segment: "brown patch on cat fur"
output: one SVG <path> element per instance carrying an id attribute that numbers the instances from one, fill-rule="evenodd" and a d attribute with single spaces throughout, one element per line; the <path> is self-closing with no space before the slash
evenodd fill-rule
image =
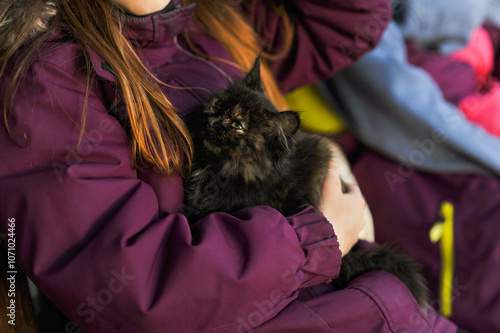
<path id="1" fill-rule="evenodd" d="M 220 154 L 221 152 L 221 148 L 217 146 L 212 144 L 209 140 L 204 140 L 203 142 L 206 148 L 213 152 L 217 154 Z"/>

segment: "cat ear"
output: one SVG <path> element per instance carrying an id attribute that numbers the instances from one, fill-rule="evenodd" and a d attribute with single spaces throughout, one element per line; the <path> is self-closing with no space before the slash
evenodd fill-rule
<path id="1" fill-rule="evenodd" d="M 294 111 L 286 111 L 282 112 L 273 112 L 270 124 L 269 132 L 272 136 L 268 137 L 273 148 L 273 153 L 279 156 L 284 153 L 289 152 L 293 149 L 294 142 L 295 142 L 292 135 L 296 133 L 300 126 L 300 117 L 298 113 Z"/>
<path id="2" fill-rule="evenodd" d="M 300 121 L 300 117 L 298 113 L 294 111 L 284 111 L 278 113 L 279 125 L 285 133 L 287 135 L 292 135 L 296 133 L 300 127 L 301 122 Z"/>
<path id="3" fill-rule="evenodd" d="M 243 80 L 243 84 L 250 89 L 258 91 L 263 92 L 261 81 L 260 68 L 261 64 L 260 62 L 261 58 L 260 54 L 256 59 L 251 69 L 248 73 Z"/>

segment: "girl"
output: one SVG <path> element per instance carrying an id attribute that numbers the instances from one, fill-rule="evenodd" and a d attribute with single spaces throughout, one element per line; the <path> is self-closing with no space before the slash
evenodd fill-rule
<path id="1" fill-rule="evenodd" d="M 350 250 L 362 225 L 363 199 L 358 188 L 342 195 L 337 171 L 333 167 L 324 187 L 324 200 L 321 212 L 309 207 L 289 218 L 268 207 L 249 207 L 233 215 L 214 213 L 189 228 L 183 204 L 183 163 L 189 163 L 193 148 L 182 119 L 214 91 L 220 90 L 247 71 L 258 53 L 263 53 L 263 80 L 266 93 L 276 105 L 285 108 L 281 92 L 331 76 L 374 46 L 387 23 L 380 14 L 389 12 L 386 0 L 331 1 L 327 0 L 262 1 L 74 0 L 8 0 L 0 6 L 0 98 L 4 116 L 0 138 L 3 163 L 0 167 L 0 232 L 7 233 L 9 218 L 16 221 L 15 236 L 18 263 L 35 284 L 85 332 L 236 332 L 253 330 L 263 332 L 375 332 L 400 330 L 454 332 L 457 327 L 434 313 L 420 310 L 404 285 L 389 273 L 373 272 L 361 277 L 344 290 L 335 293 L 328 282 L 337 276 L 342 254 Z"/>

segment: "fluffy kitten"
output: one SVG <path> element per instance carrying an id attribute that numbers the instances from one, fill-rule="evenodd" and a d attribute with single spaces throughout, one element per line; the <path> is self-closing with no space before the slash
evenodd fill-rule
<path id="1" fill-rule="evenodd" d="M 258 205 L 268 205 L 288 216 L 300 210 L 307 205 L 318 207 L 322 195 L 321 190 L 332 155 L 327 139 L 317 135 L 300 132 L 300 117 L 296 111 L 279 112 L 265 96 L 261 86 L 259 57 L 253 67 L 244 79 L 213 95 L 191 114 L 187 122 L 194 144 L 194 156 L 191 174 L 185 185 L 185 202 L 184 211 L 193 223 L 211 212 L 234 212 L 242 208 Z M 342 288 L 360 274 L 377 269 L 385 270 L 395 274 L 407 285 L 422 306 L 426 303 L 427 289 L 416 264 L 405 256 L 385 247 L 375 247 L 366 249 L 354 249 L 344 257 L 339 278 L 333 281 L 336 288 Z"/>
<path id="2" fill-rule="evenodd" d="M 228 88 L 213 95 L 189 117 L 187 123 L 194 142 L 194 157 L 191 175 L 185 186 L 186 205 L 199 211 L 193 220 L 212 212 L 233 212 L 242 208 L 258 205 L 268 205 L 287 215 L 293 214 L 306 205 L 317 205 L 321 198 L 321 189 L 331 158 L 331 152 L 327 140 L 321 137 L 297 132 L 300 125 L 300 117 L 295 111 L 279 112 L 263 94 L 260 82 L 259 65 L 255 67 L 242 81 L 235 83 Z M 209 194 L 216 191 L 216 195 Z"/>

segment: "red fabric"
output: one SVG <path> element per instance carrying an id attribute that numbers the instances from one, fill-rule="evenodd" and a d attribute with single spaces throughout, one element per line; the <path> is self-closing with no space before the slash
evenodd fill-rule
<path id="1" fill-rule="evenodd" d="M 474 68 L 479 79 L 485 79 L 492 73 L 494 66 L 494 47 L 490 36 L 487 30 L 482 27 L 478 27 L 473 33 L 467 46 L 453 54 L 452 58 L 463 61 L 470 64 Z"/>
<path id="2" fill-rule="evenodd" d="M 495 135 L 500 135 L 500 84 L 495 78 L 495 81 L 482 83 L 475 94 L 469 96 L 460 102 L 459 107 L 470 121 L 480 125 L 482 127 L 487 131 Z M 486 89 L 485 93 L 481 92 Z"/>
<path id="3" fill-rule="evenodd" d="M 495 65 L 495 45 L 491 35 L 487 29 L 479 26 L 473 33 L 467 46 L 451 55 L 452 58 L 470 64 L 475 71 L 477 78 L 477 82 L 474 92 L 460 101 L 458 106 L 469 120 L 479 125 L 487 131 L 496 135 L 500 135 L 500 84 L 497 79 L 491 78 Z"/>

